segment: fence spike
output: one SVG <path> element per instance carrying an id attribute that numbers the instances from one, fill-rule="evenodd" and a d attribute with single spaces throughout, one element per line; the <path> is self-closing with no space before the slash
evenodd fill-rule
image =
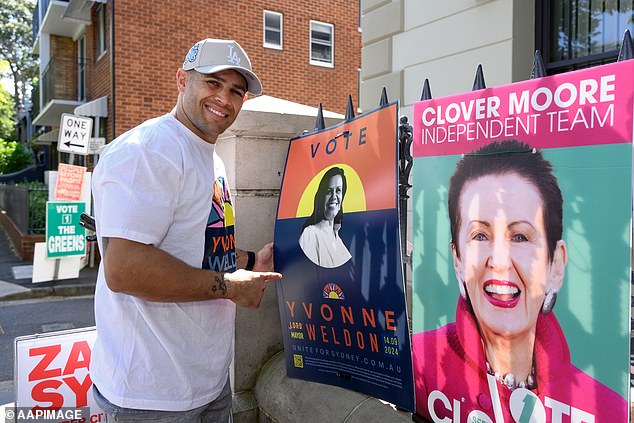
<path id="1" fill-rule="evenodd" d="M 429 100 L 432 99 L 432 96 L 430 88 L 429 80 L 426 78 L 424 82 L 422 93 L 420 99 L 421 101 L 425 100 Z"/>
<path id="2" fill-rule="evenodd" d="M 485 81 L 481 64 L 479 64 L 476 71 L 476 74 L 473 86 L 472 91 L 483 89 L 487 88 L 486 87 Z"/>
<path id="3" fill-rule="evenodd" d="M 541 53 L 539 50 L 535 50 L 533 66 L 531 72 L 530 79 L 534 79 L 544 77 L 546 76 L 546 72 Z"/>
<path id="4" fill-rule="evenodd" d="M 386 87 L 383 87 L 380 100 L 379 106 L 383 106 L 387 105 L 389 101 L 388 100 L 387 94 Z"/>
<path id="5" fill-rule="evenodd" d="M 634 48 L 632 38 L 629 29 L 625 31 L 622 42 L 617 61 L 619 62 L 622 61 L 632 59 L 634 58 Z"/>
<path id="6" fill-rule="evenodd" d="M 325 129 L 325 120 L 324 120 L 322 104 L 320 102 L 319 106 L 315 123 L 315 132 L 318 131 Z"/>
<path id="7" fill-rule="evenodd" d="M 354 108 L 351 95 L 348 96 L 348 97 L 345 115 L 345 121 L 349 121 L 355 118 Z"/>

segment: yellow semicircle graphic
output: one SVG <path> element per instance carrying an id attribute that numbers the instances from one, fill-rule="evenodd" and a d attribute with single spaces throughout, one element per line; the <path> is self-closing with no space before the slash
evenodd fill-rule
<path id="1" fill-rule="evenodd" d="M 225 221 L 225 227 L 227 227 L 234 226 L 235 222 L 235 220 L 234 211 L 231 203 L 227 202 L 226 201 L 224 205 Z"/>
<path id="2" fill-rule="evenodd" d="M 364 188 L 360 178 L 356 171 L 348 165 L 344 164 L 336 164 L 323 169 L 313 177 L 306 187 L 300 199 L 297 209 L 296 217 L 309 217 L 313 212 L 313 207 L 314 197 L 320 182 L 324 174 L 332 167 L 339 167 L 343 169 L 346 179 L 347 187 L 346 194 L 343 200 L 343 209 L 344 213 L 357 212 L 366 210 L 366 200 Z"/>

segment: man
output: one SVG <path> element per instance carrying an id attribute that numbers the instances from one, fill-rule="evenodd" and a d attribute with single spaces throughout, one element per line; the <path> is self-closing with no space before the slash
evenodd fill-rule
<path id="1" fill-rule="evenodd" d="M 235 41 L 207 39 L 195 44 L 190 50 L 181 69 L 176 72 L 178 99 L 171 113 L 148 121 L 120 136 L 109 145 L 94 171 L 93 190 L 98 239 L 103 258 L 99 271 L 95 296 L 95 312 L 98 337 L 92 354 L 91 375 L 95 388 L 95 398 L 112 422 L 149 421 L 155 422 L 228 421 L 231 403 L 228 369 L 232 358 L 235 306 L 258 307 L 268 282 L 282 277 L 273 271 L 273 246 L 269 243 L 256 254 L 236 249 L 233 231 L 233 208 L 222 161 L 215 153 L 216 139 L 232 124 L 240 111 L 247 92 L 260 95 L 262 88 L 243 49 Z"/>

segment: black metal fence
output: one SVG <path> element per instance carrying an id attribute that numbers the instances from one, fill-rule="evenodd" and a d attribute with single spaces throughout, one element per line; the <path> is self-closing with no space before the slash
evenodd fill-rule
<path id="1" fill-rule="evenodd" d="M 0 184 L 0 209 L 4 210 L 19 229 L 22 232 L 26 234 L 43 234 L 45 231 L 46 200 L 48 196 L 48 189 L 45 187 L 37 187 L 26 185 Z"/>

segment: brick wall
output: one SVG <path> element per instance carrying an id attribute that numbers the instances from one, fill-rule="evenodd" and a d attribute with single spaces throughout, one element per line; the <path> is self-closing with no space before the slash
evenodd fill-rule
<path id="1" fill-rule="evenodd" d="M 308 2 L 292 0 L 245 0 L 219 3 L 200 0 L 142 3 L 135 0 L 120 0 L 115 3 L 115 136 L 145 120 L 167 112 L 174 106 L 177 93 L 174 74 L 193 43 L 204 38 L 232 38 L 238 41 L 248 53 L 255 71 L 263 82 L 264 94 L 316 107 L 321 103 L 325 109 L 344 113 L 348 94 L 352 94 L 354 105 L 358 104 L 358 70 L 361 65 L 361 35 L 358 30 L 358 0 L 323 0 L 319 2 Z M 334 24 L 334 69 L 309 65 L 309 24 L 311 19 Z M 263 48 L 263 13 L 264 9 L 283 13 L 283 51 Z M 109 83 L 93 78 L 95 93 L 100 85 L 106 92 Z M 96 69 L 101 65 L 97 61 L 94 72 L 106 74 L 104 64 L 102 72 Z"/>
<path id="2" fill-rule="evenodd" d="M 86 54 L 89 65 L 87 75 L 87 98 L 92 99 L 96 99 L 103 96 L 108 96 L 108 110 L 110 115 L 111 109 L 111 102 L 110 53 L 109 44 L 110 30 L 109 26 L 110 12 L 110 8 L 107 4 L 93 7 L 92 14 L 92 22 L 94 23 L 86 28 Z M 99 56 L 97 52 L 97 26 L 95 22 L 97 21 L 97 7 L 103 7 L 106 14 L 106 51 Z M 107 132 L 106 139 L 111 140 L 113 137 L 113 120 L 110 116 L 107 120 Z"/>
<path id="3" fill-rule="evenodd" d="M 20 259 L 24 261 L 32 261 L 34 254 L 34 244 L 40 242 L 45 242 L 45 235 L 30 235 L 22 233 L 21 231 L 6 212 L 0 210 L 0 225 L 4 228 L 13 247 Z"/>
<path id="4" fill-rule="evenodd" d="M 52 71 L 49 67 L 49 72 L 53 72 L 51 76 L 53 84 L 51 94 L 51 98 L 64 99 L 76 99 L 77 75 L 76 70 L 77 67 L 75 49 L 75 44 L 71 38 L 55 36 L 51 36 L 50 41 L 51 55 L 53 59 Z"/>

